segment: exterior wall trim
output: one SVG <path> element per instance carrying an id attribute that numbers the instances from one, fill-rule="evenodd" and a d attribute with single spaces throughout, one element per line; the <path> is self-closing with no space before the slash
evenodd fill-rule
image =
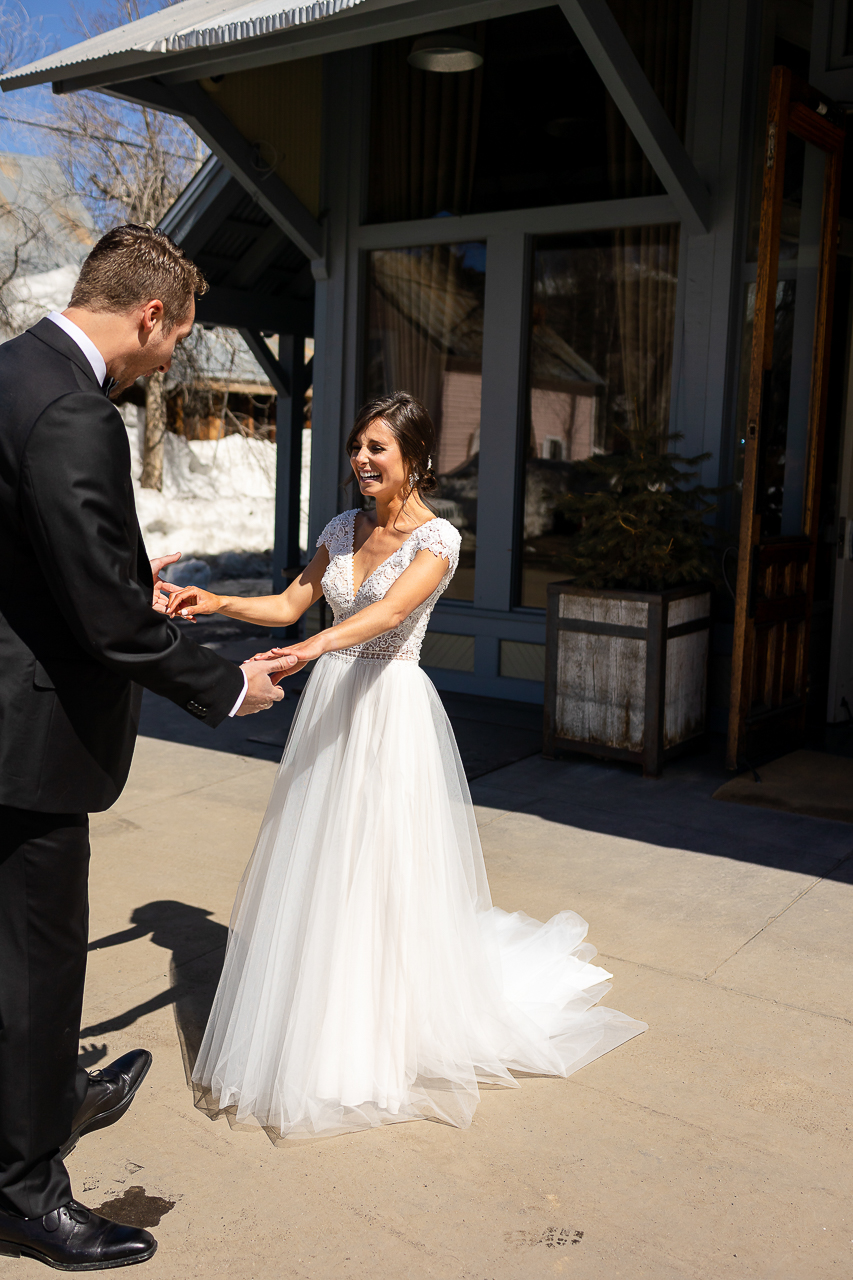
<path id="1" fill-rule="evenodd" d="M 535 236 L 679 222 L 680 217 L 669 194 L 504 211 L 360 226 L 354 233 L 355 245 L 361 250 L 389 249 L 421 245 L 462 243 L 504 234 L 519 233 Z"/>
<path id="2" fill-rule="evenodd" d="M 424 665 L 423 669 L 437 688 L 444 691 L 542 705 L 544 700 L 544 682 L 540 682 L 497 676 L 491 677 L 439 668 Z"/>
<path id="3" fill-rule="evenodd" d="M 532 611 L 514 610 L 509 611 L 482 609 L 467 603 L 441 599 L 435 608 L 429 629 L 459 635 L 486 635 L 498 638 L 536 644 L 545 644 L 545 610 Z"/>
<path id="4" fill-rule="evenodd" d="M 813 12 L 810 68 L 809 80 L 814 87 L 834 100 L 849 103 L 853 98 L 853 55 L 845 51 L 849 4 L 842 0 L 815 0 Z"/>

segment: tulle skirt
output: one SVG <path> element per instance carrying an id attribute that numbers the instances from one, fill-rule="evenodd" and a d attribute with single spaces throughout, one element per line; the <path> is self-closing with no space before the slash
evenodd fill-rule
<path id="1" fill-rule="evenodd" d="M 193 1074 L 197 1105 L 214 1116 L 225 1112 L 233 1124 L 261 1125 L 274 1140 L 335 1134 L 394 1122 L 431 1118 L 464 1127 L 470 1124 L 482 1084 L 518 1087 L 513 1072 L 566 1076 L 646 1029 L 646 1024 L 599 1005 L 612 976 L 590 962 L 597 952 L 585 940 L 587 923 L 566 910 L 544 923 L 493 907 L 467 783 L 448 718 L 431 682 L 415 662 L 357 659 L 331 654 L 320 658 L 301 699 L 251 861 L 238 890 L 222 977 Z"/>

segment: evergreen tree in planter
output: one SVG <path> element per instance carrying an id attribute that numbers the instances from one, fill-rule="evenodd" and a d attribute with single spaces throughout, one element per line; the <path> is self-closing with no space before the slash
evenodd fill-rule
<path id="1" fill-rule="evenodd" d="M 665 450 L 679 438 L 639 423 L 623 432 L 624 452 L 592 457 L 581 465 L 584 492 L 567 495 L 560 504 L 564 516 L 578 527 L 567 549 L 573 562 L 570 580 L 549 585 L 546 658 L 545 755 L 553 755 L 561 748 L 638 761 L 647 776 L 658 776 L 665 759 L 704 739 L 705 729 L 708 640 L 710 620 L 710 580 L 716 576 L 707 516 L 716 506 L 712 499 L 719 491 L 693 483 L 707 454 L 686 458 Z"/>
<path id="2" fill-rule="evenodd" d="M 711 498 L 721 491 L 694 484 L 698 466 L 712 455 L 703 453 L 686 459 L 665 449 L 682 437 L 678 434 L 663 436 L 654 425 L 645 426 L 637 422 L 634 427 L 621 432 L 628 447 L 624 452 L 595 456 L 580 465 L 588 484 L 585 492 L 569 494 L 560 505 L 565 517 L 580 526 L 569 545 L 569 554 L 575 565 L 572 580 L 576 586 L 654 591 L 709 580 L 717 575 L 705 517 L 717 508 Z"/>

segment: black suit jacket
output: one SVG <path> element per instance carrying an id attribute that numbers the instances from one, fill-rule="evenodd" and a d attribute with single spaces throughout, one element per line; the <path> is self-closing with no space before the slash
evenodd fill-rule
<path id="1" fill-rule="evenodd" d="M 126 781 L 138 726 L 142 686 L 165 696 L 214 727 L 228 715 L 244 684 L 240 668 L 190 641 L 151 607 L 152 576 L 137 520 L 131 482 L 129 446 L 121 415 L 104 395 L 84 354 L 59 327 L 46 318 L 25 334 L 0 346 L 0 804 L 47 812 L 102 811 L 114 802 Z"/>

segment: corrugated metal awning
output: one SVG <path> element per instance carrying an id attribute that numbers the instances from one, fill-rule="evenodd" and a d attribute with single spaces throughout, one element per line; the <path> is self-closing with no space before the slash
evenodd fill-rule
<path id="1" fill-rule="evenodd" d="M 259 36 L 320 20 L 360 4 L 364 0 L 318 0 L 314 3 L 282 9 L 279 0 L 271 2 L 253 3 L 239 7 L 222 16 L 216 24 L 204 27 L 191 25 L 164 35 L 142 47 L 147 51 L 170 52 L 199 47 L 210 47 Z"/>
<path id="2" fill-rule="evenodd" d="M 160 11 L 49 55 L 0 77 L 3 90 L 59 79 L 72 68 L 78 73 L 84 69 L 119 67 L 126 61 L 138 67 L 140 59 L 199 48 L 222 46 L 323 20 L 361 4 L 366 0 L 317 0 L 310 4 L 282 6 L 282 0 L 255 0 L 251 3 L 235 6 L 232 0 L 184 0 Z"/>

